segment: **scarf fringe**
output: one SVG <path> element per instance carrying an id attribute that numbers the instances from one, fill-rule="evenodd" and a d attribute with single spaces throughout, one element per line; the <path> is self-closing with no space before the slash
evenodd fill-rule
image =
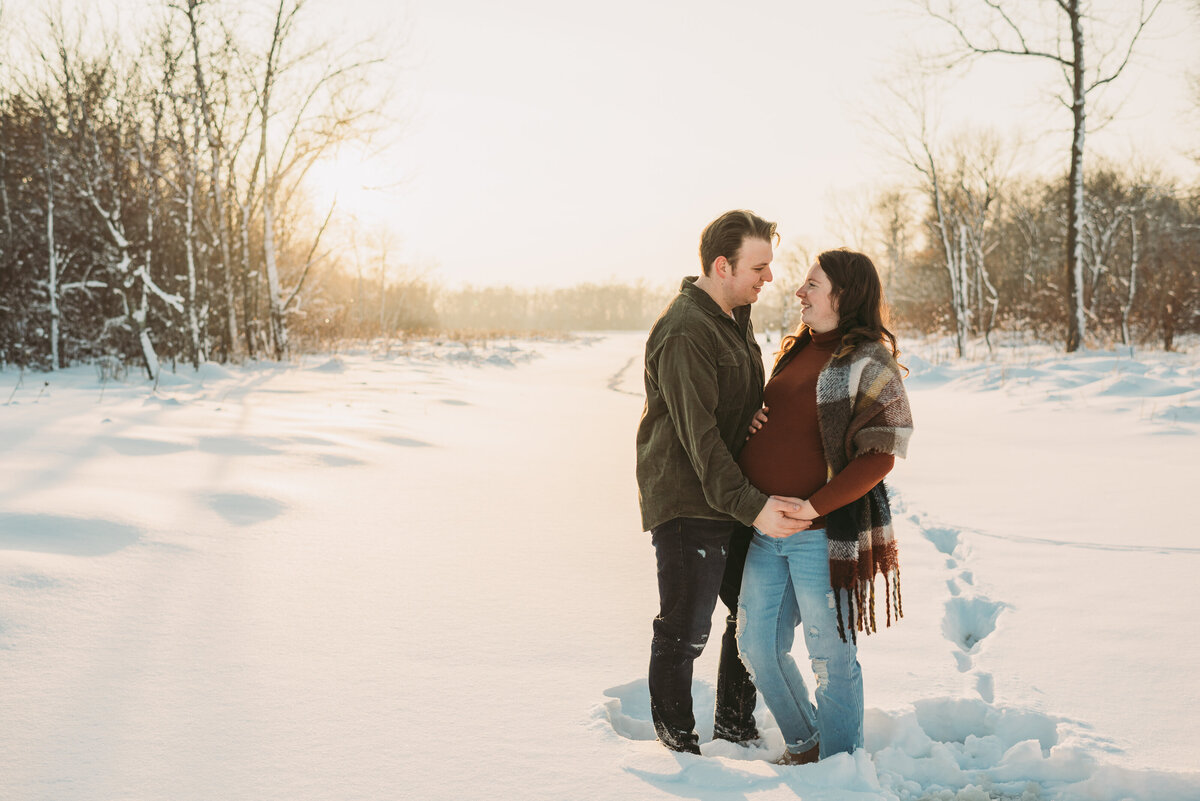
<path id="1" fill-rule="evenodd" d="M 850 640 L 856 644 L 858 631 L 869 634 L 878 632 L 875 608 L 876 595 L 874 577 L 870 579 L 854 580 L 851 587 L 839 586 L 834 589 L 838 632 L 843 641 L 847 641 L 846 620 L 853 621 L 850 627 Z M 900 585 L 900 574 L 898 564 L 893 564 L 889 570 L 880 570 L 884 580 L 885 588 L 884 595 L 886 619 L 886 627 L 891 627 L 893 620 L 893 607 L 896 621 L 903 618 Z M 843 616 L 843 595 L 845 596 L 846 614 Z"/>

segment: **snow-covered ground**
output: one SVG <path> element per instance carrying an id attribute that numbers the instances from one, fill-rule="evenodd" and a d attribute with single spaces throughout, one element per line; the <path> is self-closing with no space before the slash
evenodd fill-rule
<path id="1" fill-rule="evenodd" d="M 894 472 L 906 615 L 899 625 L 861 641 L 868 710 L 866 751 L 799 768 L 774 766 L 782 741 L 765 708 L 758 710 L 768 746 L 756 750 L 705 741 L 703 758 L 669 753 L 653 741 L 644 676 L 656 596 L 653 551 L 638 525 L 632 435 L 641 410 L 641 333 L 588 339 L 502 342 L 487 347 L 429 343 L 307 359 L 299 365 L 183 368 L 153 389 L 138 377 L 102 383 L 90 367 L 46 375 L 0 371 L 0 458 L 0 799 L 808 799 L 1200 799 L 1200 695 L 1194 675 L 1200 664 L 1200 527 L 1191 511 L 1200 429 L 1200 357 L 1159 353 L 1062 355 L 1026 348 L 988 362 L 939 362 L 933 345 L 906 353 L 916 427 L 910 458 Z M 695 691 L 702 741 L 710 734 L 716 652 L 712 648 L 697 664 Z"/>

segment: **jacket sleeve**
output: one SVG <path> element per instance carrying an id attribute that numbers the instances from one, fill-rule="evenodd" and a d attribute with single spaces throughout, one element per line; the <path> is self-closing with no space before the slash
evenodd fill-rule
<path id="1" fill-rule="evenodd" d="M 686 335 L 675 335 L 666 339 L 660 352 L 658 366 L 659 388 L 679 439 L 700 481 L 706 500 L 711 507 L 733 517 L 746 525 L 751 525 L 767 502 L 767 496 L 748 482 L 720 434 L 715 414 L 719 398 L 716 357 Z"/>

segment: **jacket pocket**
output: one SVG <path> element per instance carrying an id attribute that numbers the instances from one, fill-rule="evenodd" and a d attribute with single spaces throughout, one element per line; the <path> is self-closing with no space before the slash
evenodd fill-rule
<path id="1" fill-rule="evenodd" d="M 724 417 L 727 412 L 740 411 L 746 401 L 752 379 L 752 370 L 746 354 L 730 349 L 724 349 L 718 353 L 717 364 L 719 392 L 718 407 L 718 417 Z"/>

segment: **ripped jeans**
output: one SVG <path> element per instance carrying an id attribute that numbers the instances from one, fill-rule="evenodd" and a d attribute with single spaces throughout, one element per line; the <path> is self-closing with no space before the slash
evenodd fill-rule
<path id="1" fill-rule="evenodd" d="M 837 630 L 836 610 L 830 579 L 826 531 L 819 528 L 776 540 L 755 531 L 747 555 L 739 604 L 737 637 L 740 655 L 782 732 L 789 752 L 804 752 L 819 743 L 820 758 L 862 747 L 864 706 L 862 678 L 855 643 L 843 641 Z M 799 669 L 790 654 L 797 625 L 803 625 L 803 636 L 817 681 L 815 712 Z"/>

